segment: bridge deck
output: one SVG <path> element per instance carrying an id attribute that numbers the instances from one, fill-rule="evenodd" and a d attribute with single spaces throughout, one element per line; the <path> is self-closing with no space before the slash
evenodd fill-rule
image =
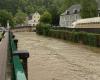
<path id="1" fill-rule="evenodd" d="M 30 53 L 30 57 L 28 63 L 29 76 L 29 80 L 100 80 L 100 54 L 97 54 L 87 49 L 82 46 L 75 45 L 58 40 L 50 38 L 46 38 L 41 36 L 36 35 L 35 33 L 28 32 L 21 33 L 21 32 L 19 33 L 15 33 L 16 36 L 19 40 L 19 49 L 23 50 L 25 49 L 29 51 Z"/>

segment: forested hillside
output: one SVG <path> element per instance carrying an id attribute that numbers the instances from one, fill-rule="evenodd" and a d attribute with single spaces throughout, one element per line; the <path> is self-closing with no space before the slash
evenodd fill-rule
<path id="1" fill-rule="evenodd" d="M 31 13 L 37 10 L 42 13 L 45 9 L 50 9 L 55 8 L 59 9 L 59 11 L 62 12 L 60 10 L 63 10 L 63 8 L 65 8 L 66 6 L 66 8 L 72 4 L 73 2 L 74 1 L 75 3 L 75 0 L 72 1 L 73 0 L 0 0 L 0 9 L 5 9 L 13 13 L 14 15 L 16 13 L 18 9 L 19 9 L 29 14 L 30 13 Z"/>
<path id="2" fill-rule="evenodd" d="M 5 10 L 12 13 L 12 16 L 15 16 L 18 11 L 22 11 L 24 13 L 28 15 L 36 11 L 38 11 L 41 15 L 44 11 L 48 10 L 46 11 L 49 11 L 52 16 L 52 24 L 57 25 L 58 25 L 59 21 L 59 15 L 64 12 L 67 8 L 73 4 L 80 3 L 85 7 L 82 8 L 86 10 L 82 10 L 84 11 L 88 11 L 85 9 L 88 9 L 89 11 L 89 9 L 94 12 L 95 11 L 91 10 L 91 8 L 94 9 L 98 8 L 96 6 L 96 1 L 94 0 L 0 0 L 0 10 Z M 85 16 L 88 17 L 92 17 L 90 16 Z M 93 14 L 92 16 L 94 16 Z"/>

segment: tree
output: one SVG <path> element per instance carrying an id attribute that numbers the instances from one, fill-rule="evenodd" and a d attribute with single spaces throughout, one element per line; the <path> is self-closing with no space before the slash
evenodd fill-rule
<path id="1" fill-rule="evenodd" d="M 25 12 L 28 14 L 32 14 L 31 13 L 35 12 L 34 7 L 30 5 L 29 5 L 25 8 Z"/>
<path id="2" fill-rule="evenodd" d="M 7 25 L 7 21 L 9 21 L 10 26 L 14 27 L 12 26 L 14 26 L 13 17 L 11 13 L 5 10 L 1 10 L 0 13 L 0 22 L 1 26 L 2 26 L 6 27 Z"/>
<path id="3" fill-rule="evenodd" d="M 26 19 L 27 16 L 28 15 L 20 10 L 19 9 L 15 16 L 15 20 L 16 24 L 20 24 L 20 25 L 24 23 Z"/>
<path id="4" fill-rule="evenodd" d="M 0 0 L 0 10 L 4 9 L 12 13 L 13 15 L 13 16 L 17 13 L 18 13 L 17 11 L 18 9 L 25 13 L 29 14 L 28 15 L 37 11 L 41 14 L 43 14 L 45 10 L 49 11 L 52 16 L 52 24 L 54 25 L 58 25 L 59 21 L 59 18 L 60 14 L 61 14 L 72 5 L 75 4 L 80 4 L 80 3 L 82 4 L 82 8 L 81 15 L 83 18 L 92 17 L 96 16 L 97 15 L 97 11 L 96 8 L 97 10 L 97 5 L 96 1 L 98 1 L 99 4 L 100 2 L 100 0 Z"/>
<path id="5" fill-rule="evenodd" d="M 47 11 L 45 11 L 41 16 L 40 20 L 41 22 L 51 24 L 52 20 L 52 18 L 51 14 Z"/>
<path id="6" fill-rule="evenodd" d="M 82 6 L 81 13 L 80 13 L 82 18 L 85 18 L 96 17 L 98 12 L 97 11 L 97 4 L 95 0 L 90 0 L 86 1 L 88 0 L 84 0 L 81 2 Z"/>
<path id="7" fill-rule="evenodd" d="M 49 9 L 48 9 L 50 12 L 52 16 L 52 24 L 55 25 L 59 25 L 59 18 L 60 14 L 58 9 L 56 5 L 51 5 Z"/>

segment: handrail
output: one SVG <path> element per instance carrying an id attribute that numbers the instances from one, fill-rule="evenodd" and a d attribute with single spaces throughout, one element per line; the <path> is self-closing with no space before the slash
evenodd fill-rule
<path id="1" fill-rule="evenodd" d="M 27 80 L 24 69 L 23 68 L 21 61 L 18 55 L 14 55 L 14 51 L 18 50 L 16 48 L 16 46 L 14 42 L 13 35 L 10 31 L 9 33 L 10 33 L 9 37 L 10 35 L 10 41 L 12 42 L 10 42 L 12 53 L 13 57 L 12 55 L 12 60 L 14 71 L 14 80 Z"/>

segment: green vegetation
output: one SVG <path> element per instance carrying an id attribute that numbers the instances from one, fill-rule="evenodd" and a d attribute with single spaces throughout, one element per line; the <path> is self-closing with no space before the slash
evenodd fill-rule
<path id="1" fill-rule="evenodd" d="M 0 32 L 0 40 L 2 37 L 2 32 Z"/>
<path id="2" fill-rule="evenodd" d="M 13 26 L 14 22 L 13 21 L 13 17 L 11 13 L 5 10 L 1 10 L 0 13 L 0 24 L 5 27 L 6 25 L 7 27 L 7 21 L 9 21 L 10 25 Z"/>
<path id="3" fill-rule="evenodd" d="M 43 16 L 42 14 L 40 20 L 42 23 L 46 23 L 51 24 L 52 20 L 52 18 L 51 14 L 47 11 L 46 10 L 43 14 Z"/>
<path id="4" fill-rule="evenodd" d="M 0 42 L 2 39 L 4 34 L 2 33 L 4 32 L 0 32 Z"/>
<path id="5" fill-rule="evenodd" d="M 14 20 L 15 18 L 15 22 L 16 24 L 20 24 L 20 25 L 24 23 L 25 23 L 25 22 L 27 15 L 28 14 L 26 14 L 20 10 L 18 10 L 18 12 L 16 14 Z"/>
<path id="6" fill-rule="evenodd" d="M 80 3 L 82 4 L 81 17 L 84 18 L 96 17 L 98 12 L 97 11 L 97 5 L 96 1 L 92 0 L 88 0 L 88 3 L 87 0 L 84 0 Z"/>
<path id="7" fill-rule="evenodd" d="M 37 28 L 37 32 L 38 34 L 48 36 L 48 32 L 49 32 L 51 26 L 49 25 L 51 24 L 46 24 L 42 23 L 38 25 L 37 24 L 36 30 Z"/>
<path id="8" fill-rule="evenodd" d="M 77 3 L 82 4 L 82 8 L 81 15 L 83 18 L 96 16 L 97 12 L 96 13 L 97 7 L 97 5 L 95 0 L 0 0 L 0 14 L 1 12 L 2 16 L 6 16 L 7 18 L 7 20 L 5 17 L 3 20 L 6 20 L 4 21 L 5 22 L 1 21 L 2 19 L 0 18 L 0 21 L 1 25 L 4 26 L 5 26 L 5 23 L 10 19 L 10 24 L 12 27 L 15 23 L 19 23 L 20 21 L 18 21 L 19 15 L 20 14 L 24 17 L 26 13 L 28 15 L 37 11 L 41 14 L 42 14 L 46 11 L 48 11 L 52 17 L 51 23 L 54 25 L 58 25 L 59 23 L 59 18 L 60 14 L 64 12 L 66 9 L 72 5 Z M 10 15 L 3 14 L 1 10 L 5 10 L 5 12 L 3 12 L 8 14 Z M 21 22 L 20 25 L 23 22 L 24 18 L 21 17 Z M 16 21 L 13 21 L 13 19 L 16 20 L 15 19 L 17 15 L 17 19 Z M 9 16 L 11 17 L 8 20 L 8 15 Z M 22 12 L 17 12 L 20 11 Z"/>
<path id="9" fill-rule="evenodd" d="M 92 46 L 99 47 L 100 47 L 100 34 L 91 33 L 83 32 L 70 31 L 64 30 L 56 30 L 52 28 L 49 27 L 51 26 L 47 26 L 41 25 L 42 26 L 38 26 L 37 29 L 37 34 L 42 35 L 43 35 L 56 38 L 65 40 L 77 43 L 81 43 Z"/>

